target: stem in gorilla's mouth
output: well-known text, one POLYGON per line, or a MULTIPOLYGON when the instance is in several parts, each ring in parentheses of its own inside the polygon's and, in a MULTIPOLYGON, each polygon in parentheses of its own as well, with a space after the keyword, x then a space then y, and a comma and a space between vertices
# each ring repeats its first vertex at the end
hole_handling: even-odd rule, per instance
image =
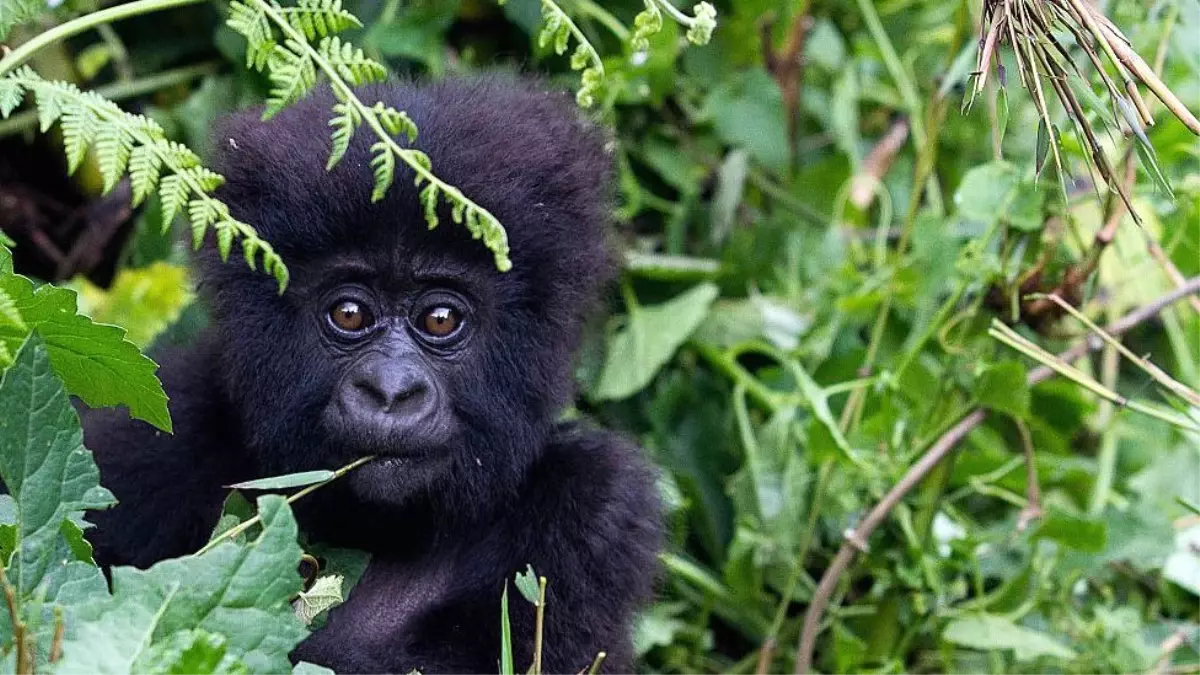
MULTIPOLYGON (((334 471, 332 476, 325 480, 308 486, 298 491, 286 498, 286 503, 290 505, 319 488, 331 482, 340 478, 355 469, 377 458, 373 455, 361 458, 334 471)), ((213 538, 193 555, 198 556, 210 550, 224 540, 235 537, 261 521, 260 516, 256 515, 249 519, 213 538)))

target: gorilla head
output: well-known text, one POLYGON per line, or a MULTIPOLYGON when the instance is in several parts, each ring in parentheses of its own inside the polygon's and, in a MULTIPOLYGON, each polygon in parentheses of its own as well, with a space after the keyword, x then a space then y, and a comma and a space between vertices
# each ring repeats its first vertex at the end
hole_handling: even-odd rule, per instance
POLYGON ((514 268, 499 273, 491 253, 443 210, 438 228, 428 229, 409 168, 398 162, 394 183, 381 203, 371 203, 370 129, 360 127, 346 156, 331 173, 323 169, 330 147, 328 122, 335 99, 328 92, 311 96, 264 125, 254 110, 231 117, 217 136, 218 166, 228 180, 219 193, 239 218, 255 225, 289 265, 293 280, 281 296, 269 277, 219 260, 210 248, 199 254, 200 286, 213 312, 223 361, 217 369, 241 419, 235 419, 265 475, 339 466, 368 454, 379 458, 350 475, 345 484, 357 499, 379 506, 401 505, 418 496, 458 509, 494 502, 498 492, 512 490, 538 452, 571 391, 571 365, 583 318, 612 269, 605 241, 610 161, 598 131, 585 127, 569 98, 501 77, 410 88, 393 86, 361 89, 363 101, 379 100, 409 114, 420 130, 417 146, 432 158, 434 173, 490 211, 507 227, 514 268))

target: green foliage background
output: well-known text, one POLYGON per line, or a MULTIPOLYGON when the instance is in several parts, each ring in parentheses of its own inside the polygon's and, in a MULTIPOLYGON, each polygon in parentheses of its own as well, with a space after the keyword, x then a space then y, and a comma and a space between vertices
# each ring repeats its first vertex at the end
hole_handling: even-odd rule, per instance
MULTIPOLYGON (((580 357, 576 413, 636 436, 661 468, 672 530, 660 600, 644 614, 636 634, 640 669, 656 672, 791 672, 806 607, 845 537, 945 431, 978 406, 992 412, 891 514, 837 583, 818 635, 815 667, 823 672, 1197 672, 1200 650, 1200 407, 1158 388, 1148 373, 1112 350, 1076 364, 1087 377, 1176 421, 1139 414, 1065 378, 1027 386, 1034 363, 988 332, 997 319, 1054 354, 1080 341, 1088 329, 1077 320, 1038 309, 1025 293, 1054 290, 1093 253, 1100 257, 1072 300, 1101 325, 1150 303, 1175 286, 1151 241, 1184 279, 1200 276, 1200 155, 1195 136, 1160 107, 1147 133, 1171 196, 1142 164, 1132 190, 1140 228, 1125 214, 1112 244, 1097 250, 1094 238, 1116 206, 1103 187, 1094 191, 1083 144, 1062 124, 1066 194, 1039 138, 1039 118, 1007 49, 1008 88, 992 85, 968 112, 959 111, 978 45, 979 2, 815 0, 722 2, 710 45, 688 45, 685 27, 667 17, 644 51, 633 49, 637 1, 565 0, 560 4, 593 46, 605 72, 589 113, 614 129, 619 195, 613 232, 626 250, 626 271, 580 357), (800 69, 778 75, 795 22, 807 25, 800 69), (1025 450, 1035 457, 1037 491, 1032 491, 1025 450)), ((144 571, 119 570, 110 596, 79 533, 84 511, 108 500, 81 445, 66 394, 97 405, 125 404, 140 418, 169 429, 160 389, 138 347, 184 341, 201 324, 182 270, 190 237, 181 221, 164 236, 161 208, 143 209, 111 289, 84 282, 36 287, 0 259, 0 473, 14 494, 0 502, 0 550, 43 670, 57 625, 65 626, 55 672, 280 671, 289 644, 306 630, 287 604, 301 588, 294 521, 280 497, 263 498, 256 527, 233 505, 219 528, 248 525, 221 545, 144 571), (30 428, 57 429, 52 456, 77 464, 76 492, 53 504, 17 461, 42 441, 20 435, 30 428), (264 590, 253 602, 211 590, 232 578, 264 590), (172 583, 184 577, 205 580, 196 590, 172 583)), ((85 33, 34 59, 34 70, 91 88, 186 71, 163 86, 121 101, 205 157, 212 120, 225 111, 267 99, 273 82, 246 66, 245 42, 223 23, 223 6, 202 4, 114 23, 115 37, 85 33)), ((342 36, 396 73, 435 78, 496 68, 537 70, 572 91, 582 86, 569 58, 538 42, 543 16, 537 0, 354 1, 343 5, 363 23, 342 36)), ((1099 3, 1148 62, 1162 54, 1163 78, 1193 112, 1200 107, 1200 6, 1192 0, 1099 3)), ((1200 313, 1184 300, 1128 333, 1125 343, 1191 389, 1200 388, 1200 313)), ((1132 146, 1095 93, 1089 112, 1114 163, 1132 146)), ((12 620, 0 610, 0 670, 18 670, 12 620)), ((84 159, 75 183, 95 195, 107 179, 93 158, 84 159)), ((16 116, 0 132, 30 138, 33 152, 58 152, 16 116)), ((36 32, 26 23, 8 38, 16 44, 36 32)))

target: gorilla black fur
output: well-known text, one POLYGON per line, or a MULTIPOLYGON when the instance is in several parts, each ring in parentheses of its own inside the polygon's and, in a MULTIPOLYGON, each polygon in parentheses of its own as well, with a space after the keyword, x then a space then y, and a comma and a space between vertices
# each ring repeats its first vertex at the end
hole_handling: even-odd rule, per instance
MULTIPOLYGON (((407 111, 421 131, 416 146, 430 155, 436 174, 494 213, 508 229, 514 266, 507 274, 496 271, 489 251, 443 212, 441 226, 428 231, 409 169, 401 165, 384 201, 371 204, 370 130, 361 128, 344 160, 328 174, 330 93, 317 93, 263 124, 254 110, 230 117, 219 130, 217 167, 228 179, 218 195, 278 249, 292 272, 292 283, 281 297, 271 279, 235 261, 221 264, 210 247, 196 256, 197 277, 214 324, 195 346, 159 356, 176 432, 168 436, 113 410, 85 414, 85 440, 120 505, 93 516, 95 553, 102 563, 144 565, 197 550, 211 533, 230 483, 269 475, 340 466, 369 453, 382 457, 296 504, 301 527, 314 539, 370 550, 373 562, 346 602, 331 612, 327 625, 298 646, 292 656, 347 672, 496 672, 499 649, 499 600, 506 581, 528 564, 549 579, 543 667, 549 672, 578 672, 605 650, 608 673, 631 669, 631 618, 651 593, 660 541, 660 507, 653 472, 635 447, 608 433, 556 420, 572 393, 571 364, 584 318, 613 269, 606 241, 611 162, 601 134, 581 121, 569 98, 512 78, 484 78, 425 86, 385 85, 362 89, 359 96, 407 111), (454 345, 414 332, 413 308, 430 292, 441 293, 435 322, 452 311, 470 332, 454 345), (329 320, 327 287, 343 284, 378 307, 338 305, 340 326, 365 316, 378 326, 349 340, 329 320), (386 360, 402 352, 404 367, 386 360), (347 382, 346 368, 363 370, 347 382)), ((518 665, 530 663, 534 612, 521 600, 511 610, 518 665)))

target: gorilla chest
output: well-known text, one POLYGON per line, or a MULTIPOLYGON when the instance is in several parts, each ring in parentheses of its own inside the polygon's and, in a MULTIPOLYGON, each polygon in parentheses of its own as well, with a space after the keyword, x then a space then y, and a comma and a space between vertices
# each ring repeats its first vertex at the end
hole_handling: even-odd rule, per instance
POLYGON ((451 561, 435 558, 431 560, 403 561, 383 559, 373 559, 345 602, 331 611, 328 624, 313 637, 329 645, 338 644, 344 649, 365 649, 393 647, 413 628, 422 615, 436 607, 447 597, 453 572, 451 561))

